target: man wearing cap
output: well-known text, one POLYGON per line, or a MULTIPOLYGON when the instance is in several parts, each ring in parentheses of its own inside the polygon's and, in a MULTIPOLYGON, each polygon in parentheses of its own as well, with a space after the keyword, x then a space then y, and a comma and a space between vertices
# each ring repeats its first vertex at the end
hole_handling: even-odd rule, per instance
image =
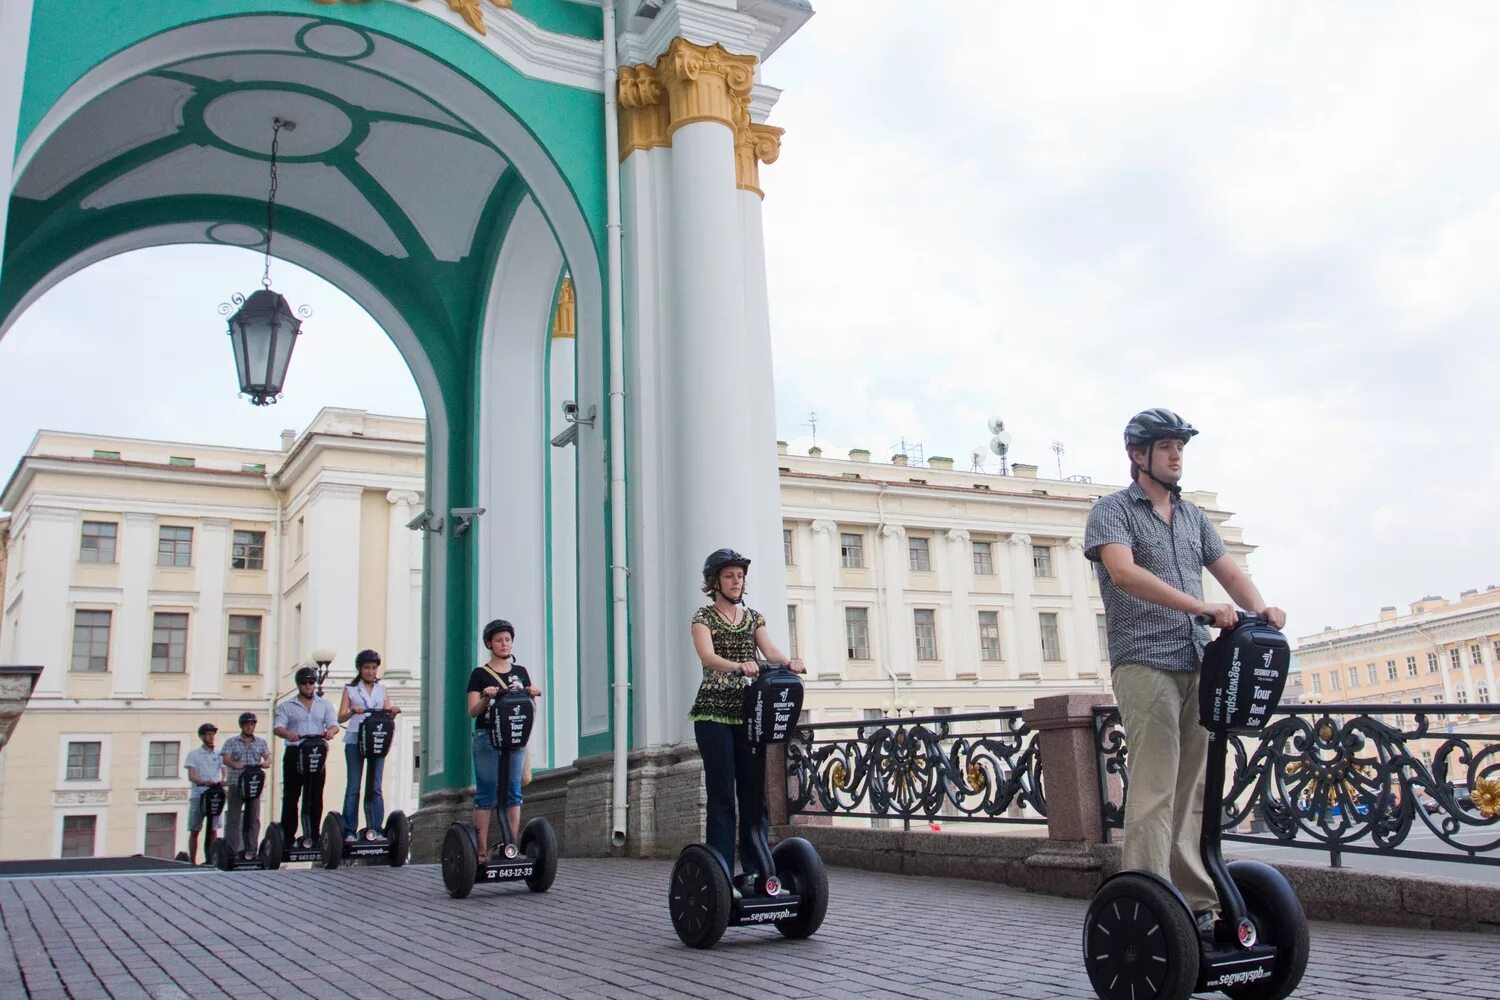
MULTIPOLYGON (((220 755, 215 746, 217 728, 211 723, 205 722, 199 726, 197 732, 202 744, 187 755, 184 766, 191 784, 188 821, 190 862, 196 866, 199 831, 203 827, 206 813, 203 796, 208 787, 223 784, 223 770, 220 755)), ((205 840, 205 861, 208 847, 215 833, 214 826, 215 821, 210 817, 208 834, 205 840)))
MULTIPOLYGON (((275 709, 273 734, 287 742, 283 759, 284 790, 281 823, 288 843, 297 837, 299 799, 305 787, 310 815, 315 819, 322 814, 325 770, 304 779, 298 768, 298 750, 304 739, 319 736, 331 741, 339 731, 334 708, 314 692, 319 677, 314 667, 306 665, 298 668, 295 674, 297 693, 295 697, 284 700, 275 709)), ((308 830, 308 836, 315 836, 315 831, 308 830)))
POLYGON ((222 750, 223 760, 231 779, 228 783, 226 801, 225 835, 232 850, 238 853, 248 850, 254 850, 259 841, 260 811, 257 803, 249 818, 249 846, 242 842, 243 811, 245 804, 240 792, 239 775, 247 766, 269 767, 270 751, 267 742, 255 734, 258 719, 254 712, 245 711, 239 717, 240 732, 227 740, 222 750))

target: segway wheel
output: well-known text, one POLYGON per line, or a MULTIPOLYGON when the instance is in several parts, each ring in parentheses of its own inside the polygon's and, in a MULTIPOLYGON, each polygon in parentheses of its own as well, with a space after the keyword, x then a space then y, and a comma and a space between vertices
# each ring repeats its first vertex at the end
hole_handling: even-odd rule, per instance
POLYGON ((719 941, 728 925, 732 899, 730 883, 722 863, 714 852, 700 844, 693 844, 684 849, 673 868, 669 898, 670 914, 674 928, 682 942, 691 948, 704 949, 710 948, 719 941))
POLYGON ((342 860, 343 838, 344 831, 341 817, 338 813, 328 812, 325 817, 320 831, 321 863, 326 869, 332 870, 338 868, 342 860))
POLYGON ((521 852, 534 862, 533 874, 525 879, 530 890, 537 893, 546 892, 552 885, 555 878, 559 853, 554 829, 544 817, 536 817, 529 821, 524 828, 520 845, 521 852))
POLYGON ((451 898, 464 899, 472 892, 478 869, 477 833, 471 823, 457 822, 450 826, 444 838, 441 857, 441 865, 444 883, 451 898))
POLYGON ((215 867, 222 871, 232 871, 234 867, 233 854, 226 839, 220 838, 213 843, 211 853, 211 860, 215 867))
POLYGON ((1200 947, 1192 914, 1169 888, 1149 876, 1128 873, 1109 880, 1094 897, 1087 914, 1083 938, 1085 967, 1096 995, 1103 1000, 1138 1000, 1147 996, 1156 1000, 1186 1000, 1193 994, 1198 978, 1200 947))
POLYGON ((384 830, 384 834, 390 845, 389 852, 389 862, 391 867, 401 867, 407 862, 410 846, 410 822, 404 812, 399 810, 392 813, 387 819, 384 830))
POLYGON ((268 825, 266 834, 261 842, 259 850, 259 858, 262 868, 266 870, 277 870, 281 865, 285 852, 285 833, 279 823, 273 822, 268 825))
POLYGON ((783 884, 800 897, 799 909, 796 916, 774 922, 776 927, 786 938, 801 939, 809 937, 818 930, 826 914, 828 899, 828 880, 825 866, 811 843, 804 838, 794 837, 780 841, 773 849, 772 855, 777 873, 783 884))
POLYGON ((1251 861, 1235 861, 1228 866, 1232 880, 1240 891, 1260 941, 1277 947, 1276 963, 1272 977, 1246 985, 1227 988, 1223 992, 1236 1000, 1283 1000, 1296 989, 1304 975, 1309 955, 1309 940, 1307 918, 1298 898, 1284 876, 1277 870, 1265 864, 1251 861))

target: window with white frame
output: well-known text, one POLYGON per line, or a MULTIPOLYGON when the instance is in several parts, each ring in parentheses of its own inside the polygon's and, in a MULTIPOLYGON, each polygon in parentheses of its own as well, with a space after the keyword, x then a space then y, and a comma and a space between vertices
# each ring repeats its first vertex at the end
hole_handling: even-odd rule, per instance
POLYGON ((993 554, 993 543, 988 541, 974 541, 972 545, 973 574, 983 576, 994 575, 993 554))
POLYGON ((82 527, 79 558, 79 562, 104 563, 116 563, 118 525, 113 522, 84 521, 82 527))
POLYGON ((847 658, 851 660, 869 660, 869 650, 868 607, 846 607, 844 611, 846 630, 846 640, 847 658))
POLYGON ((1433 652, 1426 653, 1428 673, 1437 673, 1439 669, 1437 653, 1433 652))
POLYGON ((1339 691, 1341 685, 1339 672, 1336 669, 1329 672, 1330 684, 1330 690, 1335 691, 1339 691))
POLYGON ((1314 694, 1321 694, 1323 689, 1321 675, 1317 674, 1313 674, 1311 677, 1312 683, 1312 690, 1314 694))
POLYGON ((157 565, 167 567, 186 567, 191 565, 193 529, 191 527, 163 525, 159 530, 159 541, 157 565))
POLYGON ((1489 690, 1486 682, 1478 682, 1476 685, 1476 702, 1482 704, 1489 704, 1489 690))
POLYGON ((1349 687, 1352 689, 1359 686, 1358 671, 1357 667, 1351 665, 1348 669, 1349 687))
POLYGON ((1393 659, 1386 661, 1386 672, 1388 681, 1396 681, 1398 678, 1398 671, 1396 663, 1393 659))
POLYGON ((1000 628, 998 618, 998 611, 979 611, 978 616, 980 659, 986 662, 995 662, 1001 660, 1000 628))
POLYGON ((146 778, 153 780, 174 779, 178 776, 180 752, 180 741, 151 741, 148 746, 146 778))
POLYGON ((1493 656, 1496 661, 1500 661, 1500 640, 1495 640, 1492 649, 1493 656))
POLYGON ((1450 660, 1452 669, 1460 669, 1462 665, 1460 648, 1456 646, 1449 650, 1450 660))
POLYGON ((914 609, 914 629, 916 648, 916 658, 920 661, 931 661, 939 659, 938 654, 935 621, 935 611, 931 609, 914 609))
POLYGON ((795 565, 793 547, 793 530, 789 528, 783 528, 783 536, 784 558, 785 565, 791 566, 795 565))
POLYGON ((262 624, 261 615, 230 615, 229 620, 227 642, 227 672, 231 674, 258 674, 262 624))
POLYGON ((86 610, 80 609, 75 611, 74 619, 71 670, 78 672, 104 672, 108 670, 109 647, 112 612, 105 610, 86 610))
POLYGON ((1369 663, 1367 666, 1367 679, 1370 684, 1378 684, 1378 671, 1376 663, 1369 663))
POLYGON ((1044 661, 1059 661, 1063 659, 1060 641, 1060 636, 1058 624, 1058 614, 1054 612, 1041 612, 1038 617, 1042 651, 1042 657, 1044 661))
POLYGON ((176 850, 177 813, 148 813, 145 818, 144 854, 148 857, 170 859, 175 856, 176 850))
POLYGON ((68 781, 97 781, 100 777, 100 771, 102 744, 98 741, 70 741, 67 746, 67 754, 65 778, 68 781))
POLYGON ((68 858, 93 857, 95 853, 95 838, 97 817, 93 815, 63 816, 62 839, 59 857, 68 858))
POLYGON ((1466 689, 1460 687, 1460 688, 1455 689, 1455 694, 1456 702, 1460 704, 1466 704, 1468 700, 1466 689))
POLYGON ((1476 643, 1471 645, 1470 649, 1472 665, 1479 666, 1483 665, 1483 659, 1482 646, 1476 643))
POLYGON ((909 568, 915 572, 927 572, 931 570, 929 539, 921 536, 910 536, 908 540, 909 568))
POLYGON ((185 673, 188 631, 188 617, 187 613, 167 612, 156 612, 153 617, 153 632, 150 671, 154 673, 185 673))
POLYGON ((840 538, 841 563, 843 568, 863 568, 863 534, 852 532, 842 532, 840 538))
POLYGON ((1107 618, 1105 614, 1096 614, 1096 639, 1099 650, 1099 658, 1103 661, 1108 661, 1110 657, 1107 624, 1107 618))
POLYGON ((1415 656, 1408 656, 1406 659, 1406 666, 1407 676, 1412 677, 1417 677, 1419 672, 1417 662, 1415 656))
POLYGON ((789 657, 794 658, 800 658, 799 651, 797 613, 797 605, 787 605, 787 613, 789 644, 789 657))
POLYGON ((239 570, 262 570, 265 566, 265 531, 237 530, 233 534, 231 568, 239 570))
POLYGON ((1033 545, 1033 559, 1034 577, 1039 578, 1053 578, 1052 551, 1052 546, 1046 545, 1033 545))

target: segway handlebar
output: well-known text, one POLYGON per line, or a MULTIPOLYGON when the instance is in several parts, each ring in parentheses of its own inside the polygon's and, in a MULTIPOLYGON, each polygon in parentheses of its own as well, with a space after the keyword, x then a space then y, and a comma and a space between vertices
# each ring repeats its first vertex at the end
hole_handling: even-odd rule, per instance
MULTIPOLYGON (((779 671, 790 671, 790 666, 787 664, 774 664, 758 657, 754 660, 760 673, 779 671)), ((740 667, 737 672, 742 676, 750 676, 744 673, 743 667, 740 667)))
MULTIPOLYGON (((1247 622, 1254 622, 1262 624, 1270 624, 1265 616, 1240 610, 1236 612, 1236 627, 1247 622)), ((1194 614, 1192 618, 1194 622, 1207 626, 1211 626, 1215 623, 1211 616, 1203 614, 1194 614)))

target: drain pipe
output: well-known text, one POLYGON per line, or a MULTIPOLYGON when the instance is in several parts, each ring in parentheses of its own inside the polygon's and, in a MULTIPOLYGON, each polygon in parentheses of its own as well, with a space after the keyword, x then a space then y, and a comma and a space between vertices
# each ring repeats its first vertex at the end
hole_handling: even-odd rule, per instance
POLYGON ((617 96, 618 60, 615 21, 615 0, 603 0, 604 113, 605 127, 607 242, 610 451, 609 461, 610 473, 612 613, 613 714, 612 829, 609 845, 618 849, 626 844, 628 805, 629 698, 630 674, 627 589, 629 572, 626 532, 625 431, 625 402, 624 398, 622 240, 620 216, 620 174, 617 96))

